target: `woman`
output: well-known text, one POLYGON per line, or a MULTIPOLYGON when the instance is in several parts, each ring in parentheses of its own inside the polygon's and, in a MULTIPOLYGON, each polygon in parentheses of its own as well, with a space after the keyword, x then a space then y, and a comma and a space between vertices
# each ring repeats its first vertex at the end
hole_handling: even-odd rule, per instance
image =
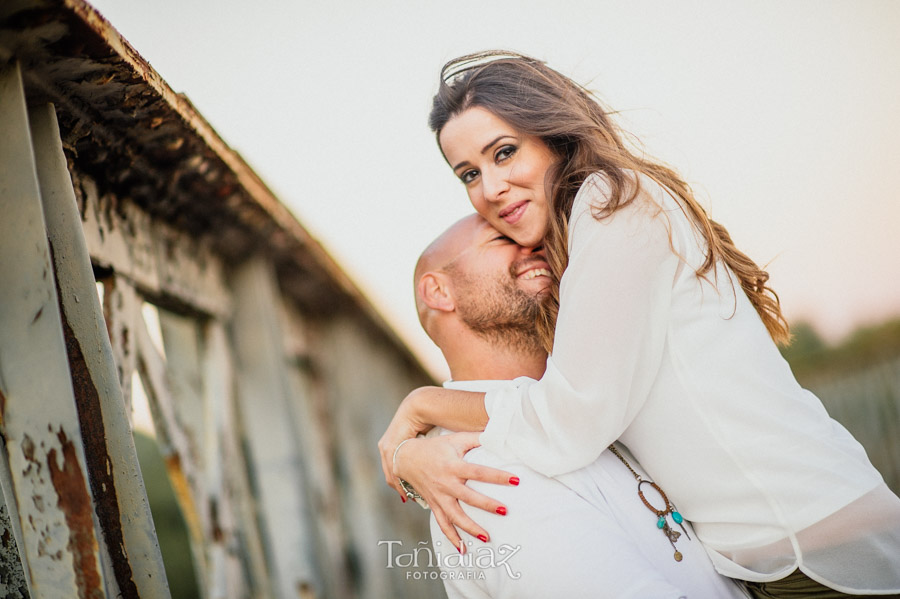
POLYGON ((422 387, 406 397, 379 445, 387 482, 402 494, 397 478, 403 478, 427 498, 448 537, 454 524, 477 535, 481 528, 461 516, 455 497, 490 510, 490 499, 460 490, 468 472, 457 462, 420 453, 421 444, 399 444, 434 425, 456 430, 483 430, 481 445, 496 452, 510 454, 549 477, 586 465, 614 440, 624 442, 692 524, 720 573, 749 582, 748 589, 758 597, 873 595, 900 594, 900 504, 850 434, 828 416, 818 399, 798 386, 775 344, 790 338, 776 295, 766 286, 768 275, 735 247, 725 229, 708 218, 683 180, 672 170, 631 151, 603 109, 583 88, 533 58, 505 53, 487 53, 459 58, 445 66, 429 120, 445 158, 465 186, 475 209, 497 229, 525 247, 543 244, 559 282, 548 296, 539 329, 551 354, 544 377, 534 384, 483 394, 422 387), (427 475, 415 465, 428 461, 427 475))

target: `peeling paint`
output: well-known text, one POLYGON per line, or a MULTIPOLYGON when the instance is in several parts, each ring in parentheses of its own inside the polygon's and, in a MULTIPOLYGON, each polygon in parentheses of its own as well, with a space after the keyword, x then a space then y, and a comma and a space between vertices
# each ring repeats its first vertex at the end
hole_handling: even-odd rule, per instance
MULTIPOLYGON (((114 478, 112 474, 111 460, 107 451, 105 430, 100 403, 100 397, 84 357, 81 346, 68 321, 65 310, 61 307, 62 324, 79 418, 82 439, 89 478, 97 515, 112 562, 113 570, 121 595, 125 599, 139 599, 139 594, 125 547, 120 511, 114 478)), ((59 297, 63 297, 60 289, 59 297)))
POLYGON ((51 449, 47 454, 50 477, 58 496, 58 507, 64 512, 69 531, 69 540, 67 548, 71 553, 74 561, 74 569, 79 599, 105 599, 97 556, 98 545, 94 533, 91 498, 85 482, 85 477, 78 460, 75 446, 62 429, 56 435, 61 445, 61 456, 62 468, 58 464, 59 460, 56 448, 51 449))

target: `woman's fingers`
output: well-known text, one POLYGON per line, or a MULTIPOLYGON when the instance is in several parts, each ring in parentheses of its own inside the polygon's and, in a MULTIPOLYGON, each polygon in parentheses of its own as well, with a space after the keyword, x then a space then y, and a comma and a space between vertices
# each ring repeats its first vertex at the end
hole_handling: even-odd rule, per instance
POLYGON ((443 510, 432 505, 432 511, 436 521, 444 535, 451 544, 459 550, 460 546, 464 548, 461 539, 456 529, 443 510))
MULTIPOLYGON (((458 500, 473 507, 481 509, 487 512, 505 516, 509 510, 506 505, 494 499, 476 491, 470 487, 464 485, 457 493, 458 500)), ((463 527, 468 532, 472 532, 467 528, 463 527)))
POLYGON ((456 432, 444 436, 458 449, 460 458, 470 450, 480 446, 480 432, 456 432))
MULTIPOLYGON (((478 539, 482 542, 488 542, 490 538, 486 530, 473 521, 457 504, 458 512, 453 515, 453 524, 458 528, 465 531, 473 537, 478 539)), ((456 547, 460 549, 460 542, 456 541, 456 547)), ((465 545, 460 552, 465 554, 465 545)))
POLYGON ((519 477, 513 473, 506 471, 476 464, 472 464, 464 462, 457 470, 457 475, 461 478, 468 480, 475 480, 492 484, 518 486, 520 482, 519 477))
POLYGON ((489 542, 489 536, 486 530, 479 525, 466 514, 454 499, 437 509, 433 509, 436 520, 442 531, 449 541, 462 553, 466 553, 466 547, 462 541, 457 529, 464 531, 483 542, 489 542))

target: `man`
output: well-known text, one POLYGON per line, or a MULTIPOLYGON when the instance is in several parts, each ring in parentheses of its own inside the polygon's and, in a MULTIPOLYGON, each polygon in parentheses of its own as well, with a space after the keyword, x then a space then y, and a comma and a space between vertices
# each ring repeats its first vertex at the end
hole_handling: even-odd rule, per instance
MULTIPOLYGON (((491 485, 470 479, 472 505, 462 505, 464 512, 485 527, 476 536, 461 531, 461 548, 445 537, 435 517, 431 521, 433 543, 449 597, 474 598, 583 597, 598 598, 716 598, 745 596, 735 583, 717 574, 699 542, 684 537, 670 541, 671 532, 657 527, 658 515, 648 510, 638 495, 636 476, 648 477, 622 447, 618 450, 636 472, 608 450, 591 466, 553 479, 540 475, 509 456, 496 455, 476 446, 464 456, 468 463, 500 470, 494 480, 518 479, 509 485, 491 485)), ((420 322, 446 358, 453 379, 444 386, 481 392, 493 385, 516 385, 516 377, 540 378, 547 358, 533 330, 541 293, 550 285, 550 271, 541 251, 522 248, 496 231, 477 214, 458 221, 426 249, 415 268, 415 290, 420 322)), ((438 431, 408 443, 452 443, 448 431, 438 431)), ((395 453, 395 459, 413 459, 422 453, 408 445, 395 453)), ((644 493, 650 503, 665 509, 664 501, 644 484, 644 493)))

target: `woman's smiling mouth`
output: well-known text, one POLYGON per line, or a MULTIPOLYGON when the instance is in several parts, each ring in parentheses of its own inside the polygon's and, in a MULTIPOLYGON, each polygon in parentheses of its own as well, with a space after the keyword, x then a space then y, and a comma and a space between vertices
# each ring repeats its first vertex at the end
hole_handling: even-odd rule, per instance
POLYGON ((502 209, 498 214, 499 218, 512 225, 518 222, 524 214, 527 208, 529 202, 526 200, 524 201, 516 202, 502 209))

